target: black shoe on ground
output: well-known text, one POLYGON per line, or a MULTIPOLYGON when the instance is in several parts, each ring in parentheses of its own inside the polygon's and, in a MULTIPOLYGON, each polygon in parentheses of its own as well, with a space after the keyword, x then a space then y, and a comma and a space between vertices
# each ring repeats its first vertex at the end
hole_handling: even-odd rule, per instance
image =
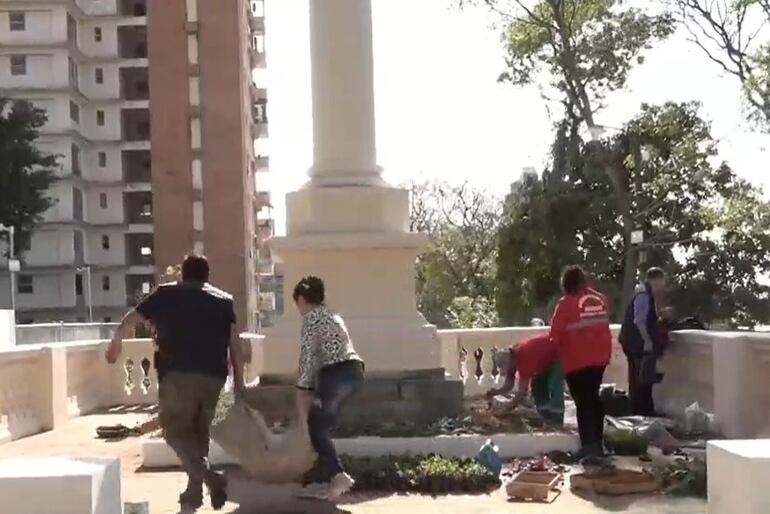
POLYGON ((215 479, 209 485, 209 494, 212 508, 215 510, 221 510, 227 502, 227 479, 222 475, 217 474, 215 479))
POLYGON ((190 491, 189 489, 180 494, 179 499, 179 503, 182 511, 195 511, 203 506, 203 496, 202 492, 190 491))

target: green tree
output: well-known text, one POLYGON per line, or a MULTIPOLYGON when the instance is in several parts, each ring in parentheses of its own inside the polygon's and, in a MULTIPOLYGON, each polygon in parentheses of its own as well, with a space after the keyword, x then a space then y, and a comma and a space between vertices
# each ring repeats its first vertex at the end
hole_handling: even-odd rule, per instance
POLYGON ((494 303, 485 297, 472 298, 468 297, 458 297, 453 299, 448 309, 448 315, 449 323, 452 328, 488 328, 498 326, 499 322, 494 303))
MULTIPOLYGON (((641 258, 632 264, 634 272, 650 265, 662 266, 670 271, 674 282, 670 301, 681 313, 696 314, 706 322, 725 321, 736 327, 768 322, 768 290, 758 282, 758 273, 767 273, 770 253, 770 208, 761 196, 761 192, 740 178, 725 164, 712 164, 718 153, 707 123, 698 116, 698 104, 670 104, 646 107, 617 134, 597 142, 584 143, 573 129, 571 136, 561 129, 554 144, 551 162, 542 178, 529 176, 517 183, 506 202, 505 221, 500 233, 499 288, 498 305, 503 322, 519 322, 541 314, 558 293, 558 276, 561 266, 573 262, 583 263, 594 275, 596 284, 612 297, 621 299, 626 274, 623 229, 610 198, 614 192, 602 170, 609 160, 629 177, 630 213, 633 223, 644 231, 645 240, 634 249, 641 258)), ((614 314, 617 320, 623 311, 617 309, 614 314)))
POLYGON ((411 184, 411 230, 425 233, 430 237, 428 246, 417 260, 417 296, 419 309, 430 322, 442 327, 450 326, 450 307, 456 298, 467 297, 475 302, 484 300, 494 305, 495 291, 497 242, 496 238, 502 207, 501 201, 481 190, 475 189, 466 183, 456 186, 444 183, 425 182, 411 184))
POLYGON ((36 224, 41 221, 43 213, 55 203, 46 193, 55 180, 57 161, 55 156, 45 154, 34 144, 39 136, 39 130, 45 123, 47 119, 45 112, 32 106, 29 102, 9 99, 0 97, 0 223, 15 227, 17 235, 15 249, 18 255, 23 247, 24 239, 29 237, 36 224))
MULTIPOLYGON (((537 0, 533 2, 522 0, 459 0, 461 4, 482 4, 499 15, 504 25, 508 69, 500 79, 517 85, 537 84, 545 95, 563 104, 567 118, 587 127, 596 136, 604 129, 596 120, 597 112, 601 109, 608 94, 624 88, 633 66, 644 61, 644 52, 655 42, 668 37, 674 30, 674 19, 668 12, 652 13, 626 5, 620 0, 537 0)), ((629 178, 624 167, 609 159, 601 164, 613 191, 613 197, 623 229, 622 234, 625 249, 623 298, 630 296, 634 283, 636 254, 630 239, 635 228, 632 217, 629 178)))
POLYGON ((770 0, 668 0, 688 35, 688 39, 700 48, 705 55, 725 72, 737 79, 741 84, 744 101, 748 109, 748 117, 766 131, 770 130, 770 44, 768 44, 770 16, 770 0))

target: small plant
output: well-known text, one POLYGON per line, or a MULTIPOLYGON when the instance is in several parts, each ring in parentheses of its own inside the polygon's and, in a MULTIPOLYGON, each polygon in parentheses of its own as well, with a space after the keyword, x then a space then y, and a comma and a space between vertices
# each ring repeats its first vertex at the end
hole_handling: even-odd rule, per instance
POLYGON ((220 394, 215 411, 215 414, 212 423, 214 427, 224 420, 232 407, 234 403, 234 396, 231 391, 227 391, 223 388, 220 394))
POLYGON ((648 441, 634 430, 615 430, 606 434, 605 439, 605 443, 608 449, 618 455, 627 456, 637 456, 646 454, 648 450, 649 445, 648 441))
POLYGON ((660 480, 666 494, 677 496, 689 496, 701 498, 707 498, 707 476, 706 461, 699 459, 694 459, 690 460, 682 459, 677 459, 675 462, 656 469, 656 474, 660 480))
POLYGON ((355 489, 361 491, 416 492, 435 494, 454 492, 470 492, 485 493, 500 486, 499 478, 473 459, 448 458, 437 455, 410 455, 408 456, 387 456, 372 458, 343 458, 343 463, 348 472, 356 478, 355 489))

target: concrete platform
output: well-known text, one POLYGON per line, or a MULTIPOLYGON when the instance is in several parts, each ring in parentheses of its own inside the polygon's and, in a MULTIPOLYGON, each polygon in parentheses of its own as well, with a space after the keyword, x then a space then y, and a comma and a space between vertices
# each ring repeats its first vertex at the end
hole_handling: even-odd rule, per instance
POLYGON ((767 514, 770 510, 770 439, 758 439, 756 440, 737 440, 709 441, 707 448, 708 492, 708 514, 767 514))
POLYGON ((120 460, 116 458, 78 458, 51 457, 47 458, 15 458, 0 460, 0 510, 4 513, 25 514, 120 514, 122 510, 121 477, 120 460))
MULTIPOLYGON (((483 444, 490 438, 499 446, 501 456, 505 458, 522 457, 530 457, 556 450, 563 451, 575 451, 579 447, 577 436, 571 434, 555 433, 536 433, 534 434, 500 434, 492 436, 480 435, 466 435, 404 438, 361 437, 350 439, 339 439, 334 441, 339 454, 357 457, 374 457, 378 456, 426 453, 436 453, 444 456, 466 458, 475 457, 483 444)), ((145 438, 142 443, 142 462, 144 467, 150 469, 164 468, 179 465, 178 458, 162 439, 145 438)), ((215 465, 229 465, 236 464, 236 460, 224 452, 216 443, 212 442, 210 449, 210 462, 215 465)))

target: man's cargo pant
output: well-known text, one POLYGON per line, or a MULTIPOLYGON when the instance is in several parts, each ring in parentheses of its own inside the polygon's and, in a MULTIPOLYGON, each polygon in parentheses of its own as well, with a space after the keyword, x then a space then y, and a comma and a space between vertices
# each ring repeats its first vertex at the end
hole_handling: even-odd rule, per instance
POLYGON ((175 452, 188 476, 188 488, 186 493, 196 496, 202 493, 203 482, 210 488, 220 488, 224 486, 224 479, 210 469, 208 461, 210 426, 214 417, 219 397, 224 384, 224 379, 219 379, 196 373, 168 371, 159 385, 159 421, 164 433, 164 437, 167 443, 175 452))

